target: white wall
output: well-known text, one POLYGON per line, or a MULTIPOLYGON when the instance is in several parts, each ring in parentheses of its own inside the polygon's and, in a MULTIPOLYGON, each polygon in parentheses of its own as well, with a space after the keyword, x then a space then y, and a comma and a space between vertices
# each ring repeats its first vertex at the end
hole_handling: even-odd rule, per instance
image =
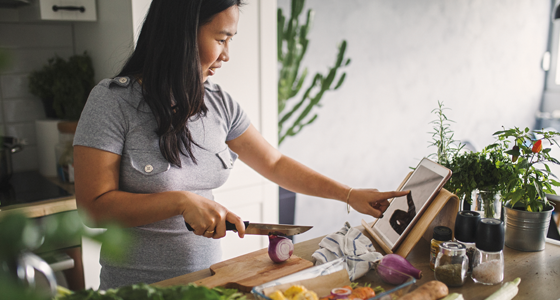
MULTIPOLYGON (((142 17, 132 15, 133 9, 132 0, 121 1, 105 0, 97 0, 97 22, 76 22, 74 25, 74 41, 76 53, 82 53, 86 50, 90 55, 93 62, 95 73, 94 75, 96 83, 106 78, 114 77, 120 70, 131 53, 134 46, 135 21, 142 17)), ((140 10, 134 10, 135 13, 142 15, 140 10)))
MULTIPOLYGON (((457 122, 452 127, 456 139, 468 140, 480 148, 492 142, 492 133, 504 126, 532 126, 539 106, 544 82, 544 73, 540 68, 542 56, 546 48, 551 1, 520 0, 516 1, 499 0, 489 1, 404 0, 400 1, 366 0, 339 1, 333 0, 308 0, 305 7, 315 9, 315 24, 309 36, 310 46, 302 65, 308 67, 311 73, 325 70, 334 63, 337 43, 344 39, 348 41, 347 55, 353 60, 348 68, 346 82, 337 92, 325 94, 316 122, 293 138, 286 139, 280 147, 282 152, 329 176, 354 187, 372 187, 387 191, 396 188, 412 166, 416 165, 422 157, 434 152, 434 148, 427 148, 432 127, 428 123, 436 117, 430 113, 440 100, 448 107, 447 116, 457 122)), ((342 227, 345 219, 355 226, 363 219, 371 223, 374 218, 354 213, 347 217, 344 204, 333 201, 323 201, 298 194, 295 223, 315 226, 310 232, 296 237, 297 241, 333 232, 342 227)), ((289 0, 279 0, 278 5, 288 14, 289 0)))

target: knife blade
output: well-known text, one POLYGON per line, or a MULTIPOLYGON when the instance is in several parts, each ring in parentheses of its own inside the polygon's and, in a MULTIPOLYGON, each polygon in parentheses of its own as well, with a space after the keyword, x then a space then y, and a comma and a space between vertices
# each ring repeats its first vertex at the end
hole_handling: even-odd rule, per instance
MULTIPOLYGON (((248 221, 244 221, 245 229, 245 234, 256 235, 273 235, 290 236, 299 234, 307 231, 313 227, 313 226, 286 225, 282 224, 273 224, 255 223, 251 223, 248 221)), ((226 221, 226 230, 237 231, 235 224, 226 221)), ((186 225, 189 231, 195 231, 189 224, 185 222, 186 225)))

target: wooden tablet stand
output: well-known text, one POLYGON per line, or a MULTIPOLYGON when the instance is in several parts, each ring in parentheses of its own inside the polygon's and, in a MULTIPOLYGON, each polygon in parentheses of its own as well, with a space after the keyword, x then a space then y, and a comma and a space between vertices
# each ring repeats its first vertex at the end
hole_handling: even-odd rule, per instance
MULTIPOLYGON (((379 245, 386 254, 395 253, 400 255, 406 258, 412 249, 422 237, 429 242, 432 239, 434 226, 445 226, 454 231, 455 220, 459 210, 460 202, 456 195, 444 189, 442 189, 428 207, 397 249, 391 249, 372 229, 375 222, 370 225, 362 219, 362 224, 364 228, 379 245)), ((401 185, 401 187, 408 178, 408 175, 401 185)))

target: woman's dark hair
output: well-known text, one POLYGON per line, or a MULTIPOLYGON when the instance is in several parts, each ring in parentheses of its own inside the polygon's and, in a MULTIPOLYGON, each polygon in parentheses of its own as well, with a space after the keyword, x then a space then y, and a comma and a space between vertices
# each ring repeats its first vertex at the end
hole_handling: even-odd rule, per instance
POLYGON ((198 51, 197 36, 199 26, 209 23, 215 15, 234 5, 240 6, 243 0, 153 0, 145 19, 134 51, 120 72, 117 76, 127 76, 141 80, 144 98, 154 114, 158 127, 156 131, 159 138, 160 151, 167 161, 181 168, 181 154, 190 157, 192 162, 197 163, 192 151, 193 145, 199 146, 193 139, 187 125, 188 119, 204 116, 208 110, 204 102, 204 93, 203 78, 198 51))

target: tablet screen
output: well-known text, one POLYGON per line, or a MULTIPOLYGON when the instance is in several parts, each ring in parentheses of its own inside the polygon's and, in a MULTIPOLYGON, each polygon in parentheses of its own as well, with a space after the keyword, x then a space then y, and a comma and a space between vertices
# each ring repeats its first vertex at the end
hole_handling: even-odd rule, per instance
POLYGON ((393 199, 389 207, 384 214, 384 217, 376 222, 374 226, 377 232, 389 247, 397 246, 399 239, 411 223, 413 224, 416 216, 419 216, 424 211, 423 207, 441 188, 447 179, 445 175, 437 173, 421 164, 420 164, 406 183, 401 190, 411 190, 410 194, 406 196, 393 199))

